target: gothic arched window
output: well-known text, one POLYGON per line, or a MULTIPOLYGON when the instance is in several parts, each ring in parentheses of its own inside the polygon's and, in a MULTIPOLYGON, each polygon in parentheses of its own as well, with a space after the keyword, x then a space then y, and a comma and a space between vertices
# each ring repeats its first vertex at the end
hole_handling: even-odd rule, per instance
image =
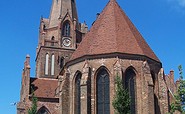
POLYGON ((74 90, 75 94, 74 93, 75 97, 75 103, 74 101, 75 105, 75 114, 81 114, 81 87, 80 82, 81 84, 81 78, 82 74, 81 73, 77 73, 75 81, 75 92, 74 90))
POLYGON ((45 61, 45 75, 48 75, 49 63, 49 54, 46 54, 45 61))
POLYGON ((63 68, 64 64, 64 57, 61 57, 60 60, 60 68, 63 68))
POLYGON ((51 75, 54 75, 54 71, 55 61, 55 56, 56 55, 52 54, 51 59, 51 75))
POLYGON ((67 21, 66 21, 63 26, 62 32, 62 36, 64 36, 69 37, 70 35, 70 23, 67 21))
POLYGON ((135 88, 136 84, 136 75, 134 71, 135 70, 129 69, 128 69, 125 74, 125 88, 128 89, 131 100, 130 108, 131 112, 131 114, 135 114, 136 112, 136 110, 135 103, 136 105, 135 96, 136 86, 135 88))
POLYGON ((102 69, 97 73, 96 86, 96 98, 97 96, 96 100, 97 104, 96 106, 97 114, 110 114, 110 90, 109 85, 110 81, 109 80, 109 76, 108 72, 104 69, 102 69))
POLYGON ((44 106, 42 107, 38 110, 37 114, 50 114, 48 110, 47 111, 47 107, 46 109, 44 106))
POLYGON ((51 41, 51 46, 54 46, 56 44, 54 42, 55 38, 56 37, 52 36, 51 41))

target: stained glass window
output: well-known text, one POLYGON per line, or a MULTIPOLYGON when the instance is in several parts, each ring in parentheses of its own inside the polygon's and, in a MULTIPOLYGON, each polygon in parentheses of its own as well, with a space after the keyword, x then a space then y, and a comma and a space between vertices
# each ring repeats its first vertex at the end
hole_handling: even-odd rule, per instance
POLYGON ((109 85, 110 81, 109 80, 109 76, 108 72, 104 69, 102 69, 98 72, 97 76, 96 85, 97 106, 97 114, 110 114, 110 92, 109 85))
POLYGON ((81 84, 80 86, 81 79, 81 75, 82 77, 81 73, 78 73, 76 77, 75 84, 75 114, 80 114, 81 112, 81 84))
POLYGON ((125 77, 125 88, 128 89, 130 97, 131 97, 131 103, 130 107, 131 111, 131 114, 135 114, 136 112, 136 110, 135 107, 136 109, 135 104, 136 104, 135 101, 135 90, 136 92, 135 85, 135 80, 136 76, 135 72, 131 69, 128 69, 125 74, 126 74, 125 77))

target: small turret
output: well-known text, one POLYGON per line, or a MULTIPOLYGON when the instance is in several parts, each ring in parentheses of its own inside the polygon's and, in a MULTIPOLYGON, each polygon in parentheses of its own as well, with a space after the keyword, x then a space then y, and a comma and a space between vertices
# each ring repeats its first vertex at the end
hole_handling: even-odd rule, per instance
POLYGON ((30 77, 30 68, 31 70, 30 63, 30 56, 28 55, 27 54, 26 59, 24 63, 24 68, 22 74, 22 82, 21 95, 20 94, 21 98, 21 102, 24 102, 28 100, 29 98, 29 91, 30 77))
POLYGON ((171 70, 170 73, 170 78, 171 82, 175 83, 174 82, 174 70, 171 70))

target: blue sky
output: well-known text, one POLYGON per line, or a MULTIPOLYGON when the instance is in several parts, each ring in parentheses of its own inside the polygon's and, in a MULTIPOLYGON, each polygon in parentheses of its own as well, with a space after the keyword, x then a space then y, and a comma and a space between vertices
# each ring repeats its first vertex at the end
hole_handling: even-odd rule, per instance
MULTIPOLYGON (((39 22, 41 15, 44 17, 48 17, 50 12, 51 0, 25 0, 27 1, 19 0, 3 0, 0 4, 0 50, 1 54, 0 59, 0 73, 1 79, 0 88, 1 86, 0 95, 0 114, 16 114, 16 106, 12 106, 11 103, 19 101, 20 93, 21 76, 22 72, 23 64, 26 54, 30 54, 31 58, 31 66, 32 70, 31 75, 34 76, 35 72, 35 63, 36 49, 38 40, 38 36, 39 22)), ((185 0, 117 0, 120 5, 138 29, 142 35, 159 58, 163 64, 166 75, 171 69, 175 70, 176 78, 178 78, 178 72, 177 68, 180 63, 185 67, 185 4, 185 0)), ((78 15, 81 22, 86 21, 89 27, 96 18, 96 13, 101 12, 105 6, 108 0, 77 0, 78 15)))

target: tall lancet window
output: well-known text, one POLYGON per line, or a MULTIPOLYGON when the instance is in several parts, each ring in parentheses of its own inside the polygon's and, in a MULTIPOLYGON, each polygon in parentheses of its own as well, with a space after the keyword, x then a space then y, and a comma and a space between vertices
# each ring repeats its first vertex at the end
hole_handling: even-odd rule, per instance
POLYGON ((62 31, 62 36, 64 36, 69 37, 70 35, 70 25, 69 21, 68 21, 64 22, 64 23, 62 31))
POLYGON ((135 88, 136 84, 136 75, 133 69, 128 69, 125 74, 125 88, 128 89, 130 97, 131 97, 131 103, 130 107, 131 111, 131 114, 135 114, 136 113, 136 109, 135 105, 136 103, 135 96, 136 86, 135 88))
POLYGON ((46 54, 45 61, 45 75, 48 75, 48 72, 49 68, 48 70, 49 66, 49 54, 46 54))
POLYGON ((109 75, 107 71, 104 68, 102 69, 97 73, 96 86, 96 100, 97 104, 96 106, 97 114, 110 114, 110 92, 109 83, 110 83, 109 79, 109 75))
POLYGON ((74 90, 75 94, 74 93, 75 97, 75 103, 74 101, 75 105, 74 103, 75 107, 75 112, 73 113, 77 114, 81 114, 81 83, 80 85, 81 81, 81 78, 82 74, 81 73, 77 73, 75 81, 75 92, 74 90))
POLYGON ((54 75, 54 71, 55 61, 55 56, 56 55, 52 54, 51 61, 51 75, 54 75))
POLYGON ((60 68, 63 68, 64 66, 64 57, 61 57, 60 62, 60 68))

